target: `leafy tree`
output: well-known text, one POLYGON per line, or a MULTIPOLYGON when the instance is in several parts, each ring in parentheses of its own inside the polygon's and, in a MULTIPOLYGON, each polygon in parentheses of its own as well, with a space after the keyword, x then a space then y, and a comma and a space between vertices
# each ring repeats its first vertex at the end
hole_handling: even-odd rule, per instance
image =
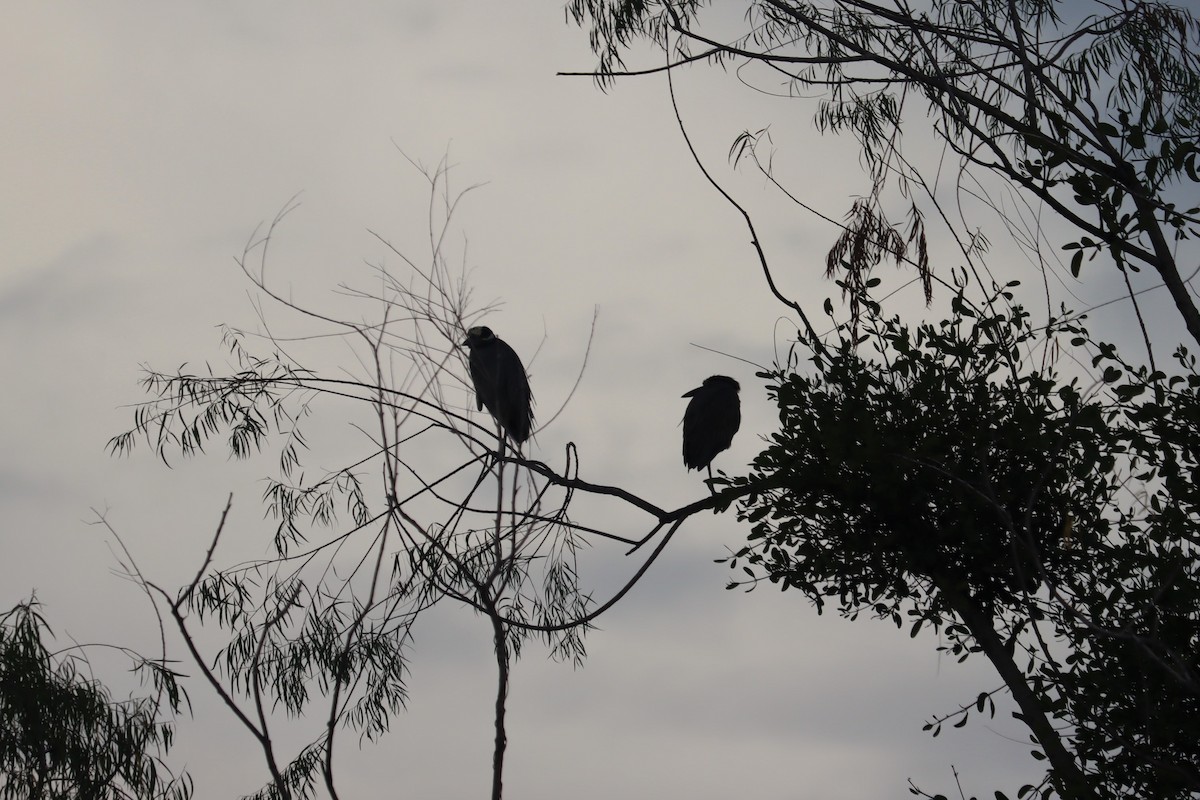
MULTIPOLYGON (((1045 797, 1189 797, 1200 788, 1198 718, 1200 711, 1200 538, 1196 526, 1200 496, 1193 480, 1200 456, 1200 380, 1193 355, 1178 351, 1182 374, 1172 377, 1121 362, 1113 347, 1091 341, 1078 321, 1055 321, 1049 333, 1034 328, 1021 306, 974 306, 959 292, 951 319, 909 327, 868 300, 865 327, 858 338, 846 323, 836 344, 806 346, 813 374, 803 374, 792 363, 765 376, 780 410, 780 431, 735 488, 746 493, 739 514, 754 525, 748 542, 730 562, 747 568, 750 584, 764 579, 806 595, 820 610, 830 603, 851 620, 864 613, 939 632, 947 652, 961 660, 981 652, 1004 681, 1048 766, 1045 797), (1105 383, 1090 387, 1059 375, 1045 349, 1066 335, 1095 345, 1105 383)), ((995 711, 987 692, 952 717, 963 725, 971 712, 995 711)))
POLYGON ((169 718, 180 711, 186 698, 175 674, 160 660, 149 660, 127 650, 136 671, 150 679, 156 691, 150 696, 118 701, 88 671, 81 647, 53 653, 45 646, 51 632, 34 598, 0 615, 0 798, 7 800, 44 800, 75 798, 94 800, 155 799, 183 800, 191 796, 191 782, 186 773, 174 777, 162 760, 174 744, 174 724, 169 718))
MULTIPOLYGON (((675 70, 702 61, 756 65, 796 97, 824 93, 813 116, 818 130, 856 136, 870 190, 854 202, 826 260, 849 309, 830 337, 818 335, 802 306, 778 292, 757 234, 754 244, 772 291, 797 314, 800 333, 788 359, 763 375, 780 410, 780 429, 745 477, 731 480, 722 494, 740 498, 739 514, 753 525, 750 540, 731 560, 751 586, 765 580, 804 594, 820 610, 830 603, 852 620, 865 613, 939 631, 949 652, 962 659, 981 652, 996 669, 1048 767, 1043 781, 1019 787, 1018 796, 1183 798, 1200 791, 1200 593, 1195 476, 1200 430, 1195 357, 1180 345, 1171 365, 1158 364, 1129 273, 1149 268, 1165 286, 1191 339, 1200 343, 1200 317, 1188 282, 1200 209, 1191 207, 1200 132, 1200 25, 1190 11, 1160 2, 1068 3, 1051 0, 932 0, 922 3, 747 1, 743 28, 736 31, 700 1, 573 0, 568 9, 590 32, 602 84, 626 75, 675 70), (1008 283, 987 278, 986 236, 945 209, 960 204, 966 183, 982 192, 988 175, 1024 199, 1034 219, 1048 209, 1071 230, 1063 243, 1074 277, 1099 256, 1122 273, 1145 340, 1148 365, 1126 362, 1113 345, 1091 338, 1082 315, 1051 309, 1037 322, 1008 283), (886 257, 915 266, 929 302, 940 284, 949 292, 950 315, 940 322, 907 321, 885 310, 873 271, 886 257), (901 137, 915 128, 933 135, 956 158, 959 177, 949 197, 901 137), (941 280, 930 255, 931 218, 959 248, 952 283, 941 280), (639 39, 665 50, 667 65, 632 70, 623 61, 639 39)), ((754 164, 791 200, 805 204, 780 181, 760 149, 771 140, 765 130, 741 135, 730 150, 735 163, 754 164)), ((985 691, 958 712, 931 721, 928 730, 995 708, 985 691)), ((1017 240, 1047 273, 1040 220, 1017 240)), ((697 156, 697 163, 715 187, 754 223, 697 156)), ((764 85, 753 71, 738 69, 743 80, 764 85)), ((1010 231, 1022 225, 1000 214, 1010 231)))

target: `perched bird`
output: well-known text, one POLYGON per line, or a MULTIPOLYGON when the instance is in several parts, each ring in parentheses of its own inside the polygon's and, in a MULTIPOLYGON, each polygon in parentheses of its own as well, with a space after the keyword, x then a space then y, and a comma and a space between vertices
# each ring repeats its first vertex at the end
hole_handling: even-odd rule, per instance
POLYGON ((682 397, 691 398, 683 417, 683 459, 687 469, 708 469, 710 480, 712 476, 711 463, 717 454, 729 448, 741 422, 739 392, 741 386, 729 376, 715 375, 704 380, 701 386, 686 393, 682 397))
POLYGON ((528 439, 533 424, 532 397, 526 373, 519 356, 507 343, 497 337, 489 327, 479 326, 470 328, 463 345, 469 348, 469 369, 477 399, 477 409, 486 408, 508 436, 518 445, 528 439))

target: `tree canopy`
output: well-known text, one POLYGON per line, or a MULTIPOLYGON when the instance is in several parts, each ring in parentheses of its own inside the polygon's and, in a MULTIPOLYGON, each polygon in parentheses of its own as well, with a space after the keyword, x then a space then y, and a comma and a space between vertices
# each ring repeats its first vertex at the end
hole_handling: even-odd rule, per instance
MULTIPOLYGON (((811 374, 790 365, 765 376, 780 411, 780 429, 747 476, 732 483, 747 492, 739 514, 754 526, 747 543, 730 562, 745 567, 749 585, 763 579, 806 595, 819 609, 830 603, 846 616, 877 615, 910 627, 913 637, 926 625, 939 632, 947 651, 961 660, 980 652, 996 666, 1049 766, 1046 789, 1065 797, 1190 797, 1200 785, 1198 740, 1200 625, 1200 570, 1197 566, 1199 494, 1193 480, 1200 456, 1200 379, 1193 356, 1179 350, 1180 376, 1125 364, 1111 347, 1091 340, 1077 322, 1057 322, 1048 332, 1032 328, 1028 314, 1001 291, 994 305, 974 306, 959 293, 952 318, 911 328, 896 317, 884 318, 870 301, 861 339, 844 326, 837 344, 810 348, 811 374), (1105 381, 1099 388, 1059 374, 1049 349, 1063 336, 1095 345, 1105 381)), ((974 710, 982 713, 991 696, 981 694, 974 710)))

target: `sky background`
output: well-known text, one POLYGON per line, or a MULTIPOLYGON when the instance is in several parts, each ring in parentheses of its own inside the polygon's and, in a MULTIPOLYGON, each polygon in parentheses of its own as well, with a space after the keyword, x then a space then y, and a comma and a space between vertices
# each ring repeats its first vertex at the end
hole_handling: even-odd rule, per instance
MULTIPOLYGON (((596 308, 599 316, 584 379, 567 410, 537 437, 535 454, 553 463, 567 440, 579 445, 584 479, 631 488, 664 508, 703 497, 703 483, 679 463, 680 395, 716 372, 742 383, 743 430, 716 466, 736 472, 757 453, 775 418, 754 367, 703 348, 768 365, 796 325, 767 291, 741 220, 698 173, 677 130, 662 76, 626 81, 604 94, 587 79, 555 75, 592 66, 585 32, 566 24, 558 3, 380 2, 110 2, 24 3, 9 9, 0 36, 0 323, 4 426, 0 428, 0 608, 36 593, 62 641, 117 643, 154 651, 154 618, 144 596, 117 575, 111 535, 94 521, 103 512, 150 577, 170 587, 187 582, 199 564, 228 494, 235 498, 227 534, 234 549, 264 556, 271 531, 258 500, 271 458, 232 462, 218 450, 166 470, 145 448, 119 460, 106 454, 106 441, 131 425, 142 365, 223 364, 219 324, 257 328, 253 289, 235 263, 255 229, 298 196, 299 205, 277 229, 268 270, 274 286, 297 302, 333 313, 368 314, 337 291, 340 284, 369 285, 373 263, 401 268, 372 231, 410 254, 427 249, 428 185, 407 158, 432 166, 448 158, 454 187, 474 186, 452 223, 454 257, 468 266, 477 299, 503 303, 486 321, 528 361, 539 413, 558 408, 575 383, 596 308)), ((939 656, 930 634, 913 640, 890 624, 820 616, 796 594, 726 592, 727 568, 713 562, 743 541, 747 530, 729 514, 691 520, 638 587, 599 621, 584 668, 549 662, 540 646, 529 646, 511 679, 507 789, 509 797, 872 798, 908 796, 905 781, 953 795, 956 768, 968 795, 1014 790, 1042 773, 1020 728, 1002 716, 930 739, 920 725, 999 685, 982 661, 961 665, 939 656)), ((835 219, 868 187, 849 142, 818 138, 811 130, 812 104, 745 90, 735 74, 700 68, 679 77, 680 107, 705 162, 755 211, 782 290, 816 315, 833 288, 820 274, 836 229, 773 195, 760 176, 729 171, 725 154, 737 133, 771 125, 783 175, 805 200, 835 219)), ((448 605, 422 621, 414 644, 409 707, 382 742, 345 756, 342 796, 481 797, 488 791, 494 678, 486 620, 448 605)), ((201 799, 233 797, 256 790, 268 777, 251 739, 204 685, 193 681, 194 719, 182 720, 174 762, 190 768, 201 799)), ((587 579, 608 587, 638 566, 601 541, 589 555, 587 579)), ((333 408, 324 435, 357 453, 366 445, 333 408)), ((272 329, 289 336, 313 333, 312 324, 273 308, 272 329)), ((1094 302, 1120 291, 1103 275, 1075 292, 1094 302)), ((1127 320, 1097 315, 1102 331, 1122 338, 1127 320)), ((323 468, 336 468, 337 446, 313 456, 323 468)), ((356 370, 330 349, 324 368, 356 370)), ((129 691, 118 663, 105 679, 129 691)), ((1016 259, 1007 267, 1028 280, 1034 273, 1016 259)))

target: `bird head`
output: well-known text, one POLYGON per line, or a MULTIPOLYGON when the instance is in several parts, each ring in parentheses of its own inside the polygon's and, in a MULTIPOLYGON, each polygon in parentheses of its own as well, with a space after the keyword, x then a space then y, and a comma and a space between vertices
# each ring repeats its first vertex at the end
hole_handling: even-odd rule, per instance
POLYGON ((737 381, 730 377, 722 375, 714 375, 705 379, 701 386, 686 393, 682 397, 693 397, 700 393, 710 394, 714 392, 731 391, 736 394, 740 391, 740 385, 737 381))
POLYGON ((740 385, 737 381, 730 377, 722 375, 714 375, 704 380, 703 385, 712 388, 722 388, 736 392, 740 392, 740 385))
POLYGON ((483 326, 471 327, 467 332, 467 338, 462 344, 470 348, 482 345, 486 345, 494 342, 496 338, 493 332, 489 327, 483 326))

